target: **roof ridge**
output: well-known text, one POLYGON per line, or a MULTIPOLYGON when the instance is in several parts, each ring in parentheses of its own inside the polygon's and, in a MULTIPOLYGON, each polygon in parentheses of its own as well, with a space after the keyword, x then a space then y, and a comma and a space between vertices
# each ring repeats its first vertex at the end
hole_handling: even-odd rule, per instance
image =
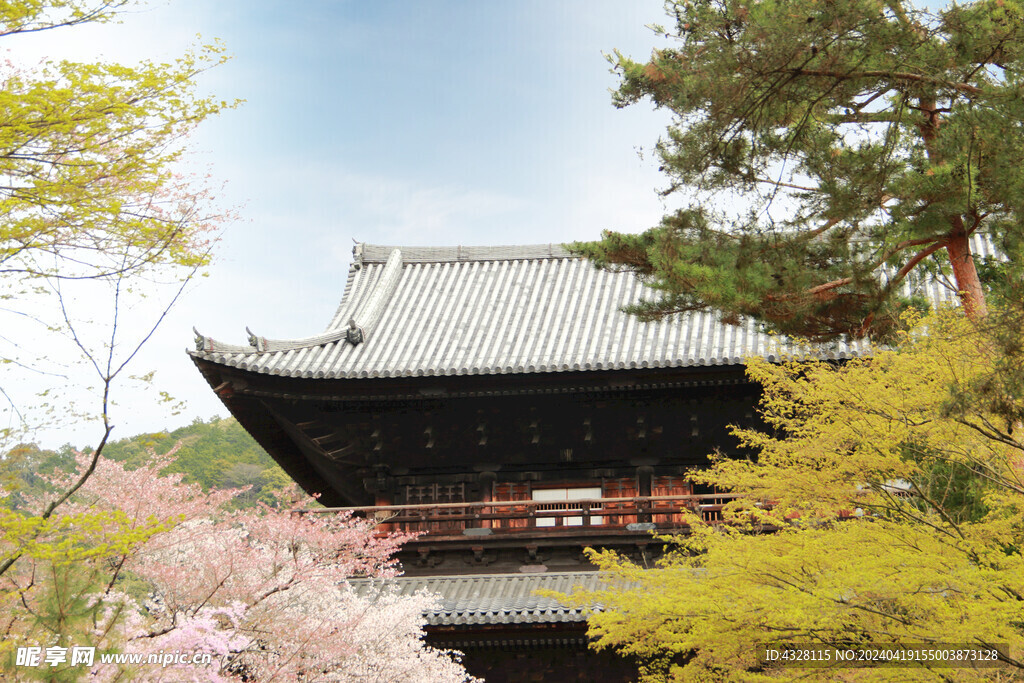
POLYGON ((395 248, 401 251, 403 264, 412 263, 438 263, 455 262, 530 260, 579 258, 572 254, 560 243, 525 245, 471 246, 389 246, 358 243, 353 250, 354 264, 375 263, 384 263, 395 248))

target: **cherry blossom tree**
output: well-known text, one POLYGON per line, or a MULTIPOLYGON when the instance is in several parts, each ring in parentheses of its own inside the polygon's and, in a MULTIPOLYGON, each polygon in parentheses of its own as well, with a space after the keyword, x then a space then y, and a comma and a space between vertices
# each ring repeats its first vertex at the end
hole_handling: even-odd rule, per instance
MULTIPOLYGON (((240 490, 203 492, 198 485, 182 483, 180 474, 158 476, 173 460, 174 449, 133 471, 102 457, 76 496, 56 513, 47 527, 33 530, 44 554, 25 551, 22 562, 1 577, 3 593, 20 597, 10 604, 3 640, 18 645, 56 646, 89 645, 100 651, 153 656, 184 654, 184 661, 167 665, 93 662, 92 666, 65 664, 31 670, 49 679, 56 674, 74 680, 83 675, 99 680, 181 680, 183 676, 205 681, 374 680, 425 682, 471 680, 452 653, 428 647, 423 642, 423 613, 436 599, 431 595, 398 596, 385 581, 398 572, 392 554, 411 535, 377 533, 371 521, 343 516, 302 515, 296 511, 266 507, 230 512, 223 508, 240 490), (382 580, 369 597, 357 595, 346 581, 354 576, 382 580), (208 663, 192 663, 196 655, 209 655, 208 663)), ((52 480, 58 489, 80 476, 76 473, 52 480)), ((92 464, 91 454, 80 456, 81 469, 92 464)))

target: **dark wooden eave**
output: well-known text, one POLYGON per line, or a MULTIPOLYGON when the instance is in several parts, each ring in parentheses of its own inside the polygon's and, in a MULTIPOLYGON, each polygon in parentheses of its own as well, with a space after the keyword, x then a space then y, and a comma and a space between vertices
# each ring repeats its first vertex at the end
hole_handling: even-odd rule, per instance
MULTIPOLYGON (((664 395, 694 392, 695 396, 717 391, 753 396, 757 389, 744 377, 742 366, 703 367, 472 376, 385 378, 346 380, 310 379, 274 376, 236 369, 193 356, 193 361, 232 414, 306 491, 320 493, 324 504, 331 506, 373 504, 360 478, 366 474, 354 463, 375 448, 387 452, 387 445, 379 442, 390 435, 371 437, 375 417, 386 412, 421 430, 431 412, 453 404, 477 406, 534 404, 558 407, 559 417, 542 410, 542 420, 587 420, 571 407, 581 401, 643 404, 664 395), (366 426, 358 444, 334 422, 354 413, 362 414, 366 426)), ((441 419, 439 429, 475 430, 483 446, 489 430, 493 431, 491 443, 479 453, 484 460, 510 428, 508 414, 494 410, 487 416, 462 415, 460 425, 450 425, 441 419)), ((643 417, 628 417, 640 425, 616 425, 623 431, 644 433, 643 417)), ((444 469, 443 458, 437 460, 439 473, 444 469)), ((598 424, 593 429, 608 429, 608 424, 598 424)))

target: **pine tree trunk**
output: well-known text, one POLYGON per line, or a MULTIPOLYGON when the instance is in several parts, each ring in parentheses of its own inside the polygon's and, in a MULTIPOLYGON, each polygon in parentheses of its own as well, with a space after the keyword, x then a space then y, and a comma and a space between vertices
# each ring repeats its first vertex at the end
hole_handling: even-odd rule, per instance
MULTIPOLYGON (((955 215, 950 217, 952 229, 946 245, 958 292, 966 314, 971 320, 978 320, 988 315, 984 294, 970 250, 968 233, 960 216, 955 215)), ((921 111, 924 117, 919 126, 929 161, 938 166, 945 165, 945 161, 936 149, 935 145, 941 121, 934 95, 920 98, 921 111)))
POLYGON ((987 309, 984 294, 971 252, 967 234, 961 228, 949 240, 946 247, 952 268, 956 285, 966 314, 970 319, 977 320, 987 315, 987 309))

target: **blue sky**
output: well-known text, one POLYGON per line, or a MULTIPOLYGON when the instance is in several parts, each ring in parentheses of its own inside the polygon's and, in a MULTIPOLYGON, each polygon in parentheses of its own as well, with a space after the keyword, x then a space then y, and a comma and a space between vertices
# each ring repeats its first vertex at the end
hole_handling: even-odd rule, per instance
MULTIPOLYGON (((616 111, 608 93, 616 82, 602 53, 617 49, 641 59, 660 41, 645 25, 664 19, 660 0, 358 2, 354 1, 184 0, 148 6, 127 16, 121 25, 67 29, 64 33, 24 37, 7 45, 18 58, 41 56, 128 61, 172 58, 197 40, 221 39, 233 59, 201 78, 200 90, 247 102, 203 126, 194 137, 190 166, 227 182, 221 202, 238 208, 239 219, 226 226, 210 275, 194 283, 134 364, 135 374, 155 370, 154 387, 188 403, 183 413, 170 417, 151 391, 115 386, 117 437, 167 428, 225 412, 184 352, 192 342, 191 326, 227 342, 244 343, 246 324, 263 337, 301 337, 321 331, 340 300, 353 241, 410 245, 527 244, 596 238, 602 229, 638 231, 654 224, 665 210, 655 191, 663 183, 652 157, 637 152, 652 147, 668 119, 645 104, 616 111)), ((36 436, 44 444, 90 444, 97 430, 61 427, 36 436)), ((71 376, 69 386, 88 382, 71 376)))

